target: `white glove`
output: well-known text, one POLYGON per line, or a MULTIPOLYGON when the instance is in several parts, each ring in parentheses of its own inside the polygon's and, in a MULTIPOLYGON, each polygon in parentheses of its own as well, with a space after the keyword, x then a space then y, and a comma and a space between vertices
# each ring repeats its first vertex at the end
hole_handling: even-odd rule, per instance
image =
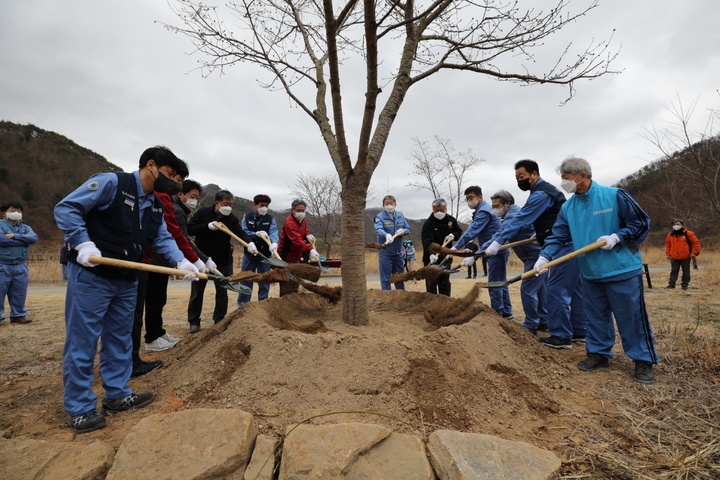
POLYGON ((187 271, 191 272, 181 278, 184 280, 193 281, 197 281, 198 279, 197 275, 199 272, 195 265, 185 258, 178 262, 176 269, 187 271))
POLYGON ((404 229, 401 228, 396 230, 396 234, 397 236, 401 236, 405 234, 405 229, 404 229))
POLYGON ((599 247, 603 250, 610 250, 616 245, 621 241, 617 235, 618 234, 613 233, 614 234, 599 237, 597 241, 604 240, 607 242, 605 246, 599 247))
POLYGON ((540 256, 534 265, 534 269, 538 272, 536 275, 537 276, 547 273, 547 269, 543 269, 542 267, 550 261, 544 257, 540 256))
POLYGON ((89 261, 89 256, 95 256, 102 257, 102 254, 96 246, 93 241, 88 241, 80 244, 75 247, 78 253, 76 260, 80 265, 87 267, 94 267, 98 265, 89 261))
POLYGON ((199 259, 195 262, 193 262, 193 265, 197 268, 198 272, 205 272, 206 270, 206 264, 200 259, 199 259))
POLYGON ((248 252, 253 255, 257 255, 258 251, 254 242, 249 242, 247 248, 248 252))
POLYGON ((308 242, 313 243, 316 241, 316 237, 313 235, 312 234, 308 234, 306 237, 306 240, 307 238, 308 242))
POLYGON ((439 258, 438 255, 434 254, 432 254, 429 256, 430 264, 434 264, 438 259, 439 258))
POLYGON ((454 246, 450 248, 450 250, 457 251, 457 246, 454 246))
POLYGON ((485 256, 492 256, 496 255, 499 251, 501 246, 501 244, 496 241, 493 241, 485 250, 485 256))
POLYGON ((208 224, 208 228, 212 231, 214 231, 218 230, 218 226, 217 228, 214 224, 216 222, 211 222, 208 224))
POLYGON ((393 236, 391 234, 387 233, 386 232, 386 237, 385 244, 388 244, 392 242, 393 240, 393 236))
POLYGON ((271 243, 269 247, 269 249, 271 252, 275 252, 276 251, 278 247, 277 243, 271 243))
POLYGON ((217 264, 210 258, 212 257, 208 257, 207 261, 205 263, 206 268, 211 271, 212 271, 217 268, 217 264))
POLYGON ((444 243, 446 242, 453 241, 455 238, 454 234, 450 233, 444 239, 444 243))
POLYGON ((257 236, 264 240, 267 239, 269 239, 269 235, 266 231, 262 230, 255 232, 257 236))
POLYGON ((462 264, 466 267, 469 267, 474 264, 476 260, 475 257, 471 256, 469 257, 467 257, 462 260, 462 264))
POLYGON ((313 259, 319 258, 320 255, 319 254, 315 249, 311 249, 310 254, 310 258, 313 259))

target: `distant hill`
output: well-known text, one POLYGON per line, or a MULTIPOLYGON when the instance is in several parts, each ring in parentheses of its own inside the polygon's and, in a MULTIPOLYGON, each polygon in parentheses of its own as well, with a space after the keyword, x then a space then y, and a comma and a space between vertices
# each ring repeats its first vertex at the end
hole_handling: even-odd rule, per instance
MULTIPOLYGON (((53 209, 55 204, 95 172, 122 171, 120 167, 111 163, 101 155, 78 145, 71 140, 54 132, 44 130, 31 124, 22 125, 0 120, 0 202, 15 200, 23 204, 24 216, 28 223, 38 234, 41 240, 53 240, 52 249, 62 241, 62 234, 56 227, 53 217, 53 209)), ((42 245, 36 247, 42 249, 42 245)))

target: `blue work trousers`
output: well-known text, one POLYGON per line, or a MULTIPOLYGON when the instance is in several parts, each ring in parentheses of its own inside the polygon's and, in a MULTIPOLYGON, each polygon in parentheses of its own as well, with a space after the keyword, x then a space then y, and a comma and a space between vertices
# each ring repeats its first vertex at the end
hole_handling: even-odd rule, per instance
MULTIPOLYGON (((547 289, 547 303, 549 332, 551 336, 555 336, 569 340, 574 337, 579 338, 586 336, 587 322, 583 298, 583 281, 577 259, 571 259, 548 270, 547 289)), ((566 246, 557 254, 556 258, 571 252, 573 248, 571 243, 570 246, 566 246)))
MULTIPOLYGON (((389 280, 393 273, 403 273, 405 268, 404 258, 401 254, 385 253, 380 249, 379 256, 379 269, 381 288, 383 290, 391 290, 391 286, 389 280)), ((398 290, 404 290, 404 282, 396 282, 394 287, 398 290)))
MULTIPOLYGON (((503 282, 507 281, 507 263, 509 255, 509 250, 505 249, 499 251, 497 255, 491 256, 487 258, 488 266, 488 282, 503 282)), ((496 312, 504 317, 508 317, 512 316, 512 306, 510 301, 509 290, 507 286, 499 288, 489 288, 489 293, 491 308, 496 312)))
MULTIPOLYGON (((270 264, 263 262, 259 256, 244 254, 242 262, 241 270, 244 271, 256 272, 260 274, 268 272, 272 268, 270 264)), ((237 306, 239 309, 244 303, 248 303, 251 301, 252 290, 255 282, 242 282, 242 285, 247 286, 251 291, 249 294, 238 293, 237 306)), ((258 283, 258 301, 263 300, 268 298, 270 287, 270 283, 258 283)))
POLYGON ((613 320, 613 315, 621 337, 623 349, 626 355, 634 361, 642 361, 654 364, 658 363, 658 356, 656 351, 654 338, 644 300, 642 272, 636 276, 622 280, 607 282, 584 281, 584 292, 585 308, 588 320, 587 328, 586 349, 588 354, 598 354, 611 359, 616 336, 613 320))
POLYGON ((10 317, 14 318, 27 316, 27 311, 25 305, 28 286, 28 267, 26 263, 10 264, 6 264, 0 263, 0 320, 4 319, 4 308, 6 295, 10 308, 10 317))
MULTIPOLYGON (((520 291, 525 320, 522 326, 535 335, 540 325, 547 325, 546 292, 547 275, 534 276, 534 275, 522 280, 520 291)), ((536 259, 529 259, 524 262, 524 273, 533 270, 536 259)))
POLYGON ((63 358, 64 408, 72 416, 80 415, 97 408, 97 397, 92 389, 94 381, 94 363, 97 351, 98 339, 101 339, 100 354, 100 375, 107 400, 123 398, 133 393, 127 383, 132 371, 131 351, 132 347, 131 335, 137 294, 137 281, 103 278, 74 263, 69 263, 68 268, 69 279, 66 296, 65 315, 66 335, 63 358))

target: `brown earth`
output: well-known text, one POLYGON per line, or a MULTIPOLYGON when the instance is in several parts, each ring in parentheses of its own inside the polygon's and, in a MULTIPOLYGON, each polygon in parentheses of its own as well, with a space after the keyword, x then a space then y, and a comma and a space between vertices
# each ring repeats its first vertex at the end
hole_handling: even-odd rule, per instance
MULTIPOLYGON (((564 461, 563 478, 716 478, 720 468, 720 448, 715 431, 720 420, 720 359, 713 365, 713 348, 717 349, 718 301, 708 281, 712 273, 696 272, 689 292, 647 289, 646 298, 663 362, 655 368, 659 381, 648 387, 631 381, 632 363, 622 352, 619 340, 611 368, 587 374, 574 367, 585 355, 581 345, 565 352, 548 349, 518 325, 522 318, 517 283, 510 287, 516 314, 515 322, 503 319, 487 308, 487 290, 481 290, 480 301, 467 306, 477 312, 467 323, 437 328, 424 319, 428 312, 451 311, 476 282, 454 276, 453 299, 423 293, 424 283, 408 283, 408 291, 381 292, 376 282, 369 282, 370 326, 350 327, 341 321, 342 306, 304 290, 298 294, 232 309, 226 320, 215 326, 204 320, 200 334, 186 334, 185 309, 189 288, 182 282, 171 282, 166 318, 167 331, 183 339, 176 348, 144 358, 164 360, 165 368, 129 382, 135 392, 152 391, 158 396, 148 408, 111 416, 107 428, 77 437, 67 425, 68 418, 62 407, 63 293, 29 293, 30 326, 0 324, 0 430, 6 438, 23 437, 62 441, 102 439, 117 447, 133 425, 149 414, 197 408, 236 408, 255 414, 261 432, 280 437, 288 425, 304 421, 315 423, 362 422, 380 424, 425 438, 437 428, 484 433, 526 442, 555 451, 564 461)), ((211 318, 213 295, 210 287, 206 293, 205 318, 211 318)), ((660 272, 653 283, 662 286, 667 272, 660 272)), ((96 382, 96 391, 102 399, 102 387, 96 382)), ((270 297, 278 297, 275 284, 270 297)))

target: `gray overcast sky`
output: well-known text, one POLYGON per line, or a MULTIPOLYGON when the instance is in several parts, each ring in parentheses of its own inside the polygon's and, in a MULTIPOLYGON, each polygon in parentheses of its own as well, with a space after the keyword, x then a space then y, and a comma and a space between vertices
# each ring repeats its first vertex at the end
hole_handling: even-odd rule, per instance
MULTIPOLYGON (((129 171, 135 169, 141 152, 148 146, 164 144, 190 163, 191 177, 205 184, 215 183, 246 199, 263 192, 273 196, 273 208, 288 208, 289 192, 298 172, 321 175, 335 172, 315 124, 282 93, 261 89, 256 80, 269 78, 260 69, 244 63, 204 79, 196 67, 199 59, 188 38, 168 32, 159 22, 180 24, 164 0, 128 0, 120 2, 89 0, 3 0, 0 4, 0 119, 18 123, 30 123, 66 136, 129 171)), ((511 191, 520 205, 528 196, 515 187, 513 165, 520 157, 538 160, 543 177, 559 186, 554 169, 569 153, 583 156, 593 164, 595 180, 610 185, 659 156, 657 149, 641 136, 646 129, 667 127, 672 118, 667 108, 679 99, 686 106, 697 101, 693 128, 704 130, 709 108, 719 108, 720 60, 720 3, 716 0, 601 0, 598 8, 551 40, 555 44, 606 39, 614 29, 614 45, 622 48, 614 67, 624 73, 577 84, 576 98, 560 107, 568 92, 563 86, 521 86, 467 73, 440 73, 411 88, 392 131, 386 151, 373 179, 374 203, 388 191, 398 197, 398 208, 411 218, 424 218, 430 213, 430 193, 405 186, 413 179, 409 158, 415 137, 431 141, 434 135, 450 139, 458 150, 471 149, 476 156, 487 159, 468 179, 482 187, 487 197, 500 187, 511 191)), ((519 4, 536 5, 549 2, 521 0, 519 4)), ((352 126, 358 124, 351 111, 346 111, 352 126)))

